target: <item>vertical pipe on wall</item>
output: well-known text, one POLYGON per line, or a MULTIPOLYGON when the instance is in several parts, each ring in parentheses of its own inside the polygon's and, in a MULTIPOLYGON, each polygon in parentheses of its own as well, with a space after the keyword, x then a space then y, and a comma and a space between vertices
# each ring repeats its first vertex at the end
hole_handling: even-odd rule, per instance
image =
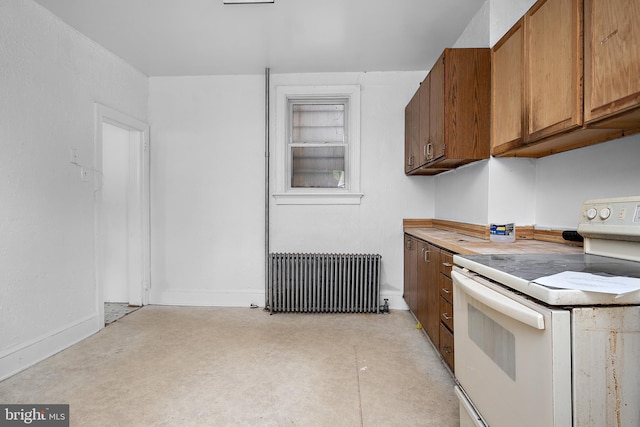
POLYGON ((269 240, 270 235, 269 230, 269 224, 270 212, 269 208, 270 204, 269 186, 270 178, 270 170, 269 166, 270 162, 270 139, 269 135, 270 119, 269 112, 270 108, 269 103, 270 105, 270 69, 265 67, 265 309, 270 309, 269 304, 270 297, 269 282, 270 275, 269 254, 270 247, 269 240))

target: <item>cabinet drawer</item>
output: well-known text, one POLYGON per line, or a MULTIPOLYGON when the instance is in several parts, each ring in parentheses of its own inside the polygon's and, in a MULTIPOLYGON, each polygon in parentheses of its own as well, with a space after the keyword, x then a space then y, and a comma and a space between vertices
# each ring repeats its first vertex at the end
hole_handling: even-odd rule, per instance
POLYGON ((441 273, 439 283, 440 281, 440 296, 452 304, 453 302, 453 290, 452 279, 442 274, 441 273))
POLYGON ((442 356, 444 360, 451 370, 454 371, 454 337, 453 333, 448 330, 445 326, 441 324, 440 327, 440 344, 439 349, 442 356))
POLYGON ((441 260, 440 268, 440 272, 445 275, 449 277, 451 277, 451 272, 453 264, 453 253, 448 252, 444 250, 442 250, 440 256, 440 262, 441 260))
POLYGON ((450 330, 453 330, 453 308, 452 304, 443 298, 440 298, 440 318, 441 322, 445 324, 450 330))

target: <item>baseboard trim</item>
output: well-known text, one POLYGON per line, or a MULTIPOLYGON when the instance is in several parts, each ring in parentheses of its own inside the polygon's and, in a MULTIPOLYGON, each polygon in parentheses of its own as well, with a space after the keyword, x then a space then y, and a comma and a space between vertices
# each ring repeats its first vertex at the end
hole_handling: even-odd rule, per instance
POLYGON ((381 305, 385 304, 384 303, 384 298, 388 299, 389 308, 393 310, 410 310, 404 299, 402 293, 397 291, 391 292, 381 291, 381 305))
POLYGON ((98 325, 99 324, 97 315, 92 315, 83 319, 66 325, 37 338, 10 348, 4 351, 0 352, 0 381, 10 377, 63 350, 73 345, 94 334, 99 330, 98 325))
MULTIPOLYGON (((150 295, 150 304, 155 305, 185 306, 238 307, 249 307, 254 304, 264 308, 265 296, 265 292, 247 291, 208 291, 204 290, 196 291, 191 291, 165 291, 150 295)), ((381 306, 387 297, 390 309, 399 310, 409 310, 402 296, 402 292, 394 291, 389 292, 381 291, 381 306)))
POLYGON ((264 291, 237 291, 183 290, 169 290, 153 293, 151 293, 149 303, 153 305, 197 306, 241 307, 249 307, 253 304, 263 307, 265 300, 265 295, 264 291))

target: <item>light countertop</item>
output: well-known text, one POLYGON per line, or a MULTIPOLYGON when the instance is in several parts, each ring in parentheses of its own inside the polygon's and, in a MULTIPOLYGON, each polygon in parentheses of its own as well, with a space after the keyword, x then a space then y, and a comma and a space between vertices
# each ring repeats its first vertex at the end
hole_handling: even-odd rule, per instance
POLYGON ((433 227, 405 227, 404 232, 414 237, 428 242, 457 254, 469 255, 486 254, 551 254, 555 253, 562 254, 583 253, 583 247, 568 244, 556 243, 530 239, 518 239, 514 242, 510 243, 492 242, 492 241, 459 233, 454 231, 445 230, 433 227))

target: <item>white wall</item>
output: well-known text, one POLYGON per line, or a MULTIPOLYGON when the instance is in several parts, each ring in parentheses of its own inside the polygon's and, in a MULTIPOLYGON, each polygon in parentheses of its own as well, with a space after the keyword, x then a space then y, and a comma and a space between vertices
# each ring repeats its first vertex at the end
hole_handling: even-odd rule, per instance
MULTIPOLYGON (((152 277, 151 304, 235 305, 264 304, 264 76, 240 76, 180 77, 154 77, 150 79, 149 117, 151 122, 152 160, 152 277)), ((271 100, 275 104, 275 86, 280 85, 361 84, 361 186, 364 196, 360 206, 306 206, 276 205, 271 200, 271 251, 348 252, 380 253, 383 257, 383 292, 402 307, 402 219, 408 217, 424 218, 433 216, 433 179, 428 177, 406 177, 403 172, 404 108, 425 73, 403 72, 399 73, 271 74, 271 100)), ((271 136, 275 135, 275 118, 272 114, 271 136)))
POLYGON ((0 379, 52 354, 98 330, 99 324, 94 259, 94 198, 93 177, 87 182, 81 182, 79 167, 70 164, 70 148, 77 148, 79 163, 93 168, 94 142, 94 101, 103 103, 142 120, 146 120, 148 85, 146 77, 63 23, 49 12, 30 0, 5 0, 0 3, 0 343, 0 379))
POLYGON ((479 161, 436 176, 435 193, 435 217, 440 219, 477 224, 486 224, 488 220, 489 189, 488 185, 490 169, 488 161, 479 161))
POLYGON ((486 0, 485 2, 476 14, 471 20, 456 42, 452 47, 457 48, 476 48, 489 47, 491 42, 491 19, 493 11, 490 0, 486 0))
POLYGON ((620 139, 542 158, 537 160, 536 177, 536 224, 541 227, 576 229, 583 201, 588 199, 624 196, 640 196, 640 169, 638 165, 640 158, 640 133, 620 139))
POLYGON ((536 182, 536 160, 524 158, 493 158, 488 161, 490 170, 488 184, 488 210, 487 221, 483 224, 498 223, 515 223, 519 225, 531 225, 536 224, 535 210, 536 206, 535 188, 536 182))
POLYGON ((151 224, 152 284, 150 298, 152 304, 213 305, 248 306, 252 303, 264 305, 264 116, 264 77, 260 75, 247 76, 173 77, 154 77, 150 79, 149 113, 151 128, 151 224))
POLYGON ((490 3, 490 42, 489 46, 493 46, 528 10, 534 4, 536 0, 486 0, 487 3, 490 3))

